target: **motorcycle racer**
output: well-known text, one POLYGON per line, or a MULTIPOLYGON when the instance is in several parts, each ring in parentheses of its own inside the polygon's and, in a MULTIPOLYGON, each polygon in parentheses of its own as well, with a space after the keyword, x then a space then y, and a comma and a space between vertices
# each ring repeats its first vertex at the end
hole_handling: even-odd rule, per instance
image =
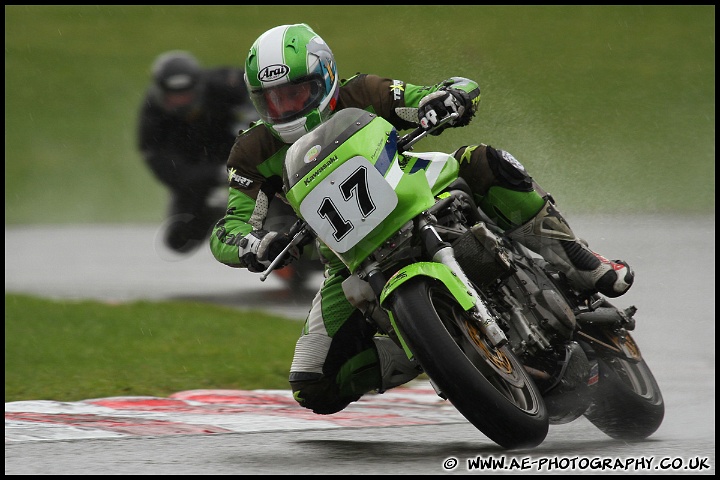
MULTIPOLYGON (((340 80, 331 47, 306 24, 276 26, 262 34, 250 48, 245 65, 245 82, 261 121, 237 137, 227 161, 230 190, 227 213, 216 225, 209 243, 216 260, 229 266, 263 272, 291 240, 286 234, 265 229, 270 203, 283 200, 282 168, 289 146, 340 109, 355 107, 375 113, 390 122, 396 129, 430 128, 451 112, 459 115, 448 127, 466 127, 477 113, 481 90, 475 81, 461 77, 453 77, 426 87, 362 72, 340 80)), ((289 379, 296 401, 318 414, 333 414, 372 390, 383 391, 408 382, 419 374, 418 368, 389 338, 377 335, 375 330, 346 298, 341 284, 350 273, 326 246, 319 246, 326 265, 324 282, 313 301, 295 350, 289 379)), ((459 175, 468 183, 479 207, 508 233, 558 267, 580 291, 598 291, 613 298, 626 292, 634 280, 633 270, 623 261, 610 261, 590 250, 573 232, 558 211, 551 196, 544 192, 511 153, 483 144, 461 146, 453 154, 460 164, 459 175)), ((293 247, 278 268, 299 257, 300 251, 293 247)))
POLYGON ((224 214, 225 198, 214 199, 218 189, 226 190, 224 164, 238 132, 258 118, 249 99, 243 80, 244 71, 240 68, 228 67, 204 68, 192 53, 180 50, 171 50, 158 55, 152 65, 152 80, 145 93, 139 110, 137 128, 137 146, 144 162, 154 176, 168 191, 170 198, 163 240, 168 249, 181 254, 191 253, 207 240, 213 224, 224 214))

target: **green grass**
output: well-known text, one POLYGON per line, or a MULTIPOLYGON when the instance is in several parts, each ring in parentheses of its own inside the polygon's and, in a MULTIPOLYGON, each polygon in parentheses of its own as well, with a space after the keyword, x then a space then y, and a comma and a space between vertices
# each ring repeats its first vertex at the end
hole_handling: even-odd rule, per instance
POLYGON ((714 212, 715 104, 715 6, 432 6, 426 7, 386 6, 5 6, 5 224, 160 222, 164 216, 166 193, 146 169, 135 148, 137 112, 153 58, 162 51, 178 48, 192 50, 205 65, 242 64, 249 46, 260 33, 277 24, 307 21, 332 46, 342 78, 362 70, 425 85, 457 74, 478 80, 483 90, 479 115, 469 127, 445 133, 417 146, 424 150, 450 150, 465 143, 482 142, 511 151, 546 189, 552 192, 566 212, 714 212))
POLYGON ((56 301, 21 295, 5 294, 5 401, 34 400, 78 401, 83 399, 113 396, 165 396, 178 391, 196 389, 253 389, 266 388, 289 389, 288 375, 294 347, 303 323, 259 312, 245 312, 204 304, 173 302, 137 302, 113 305, 90 301, 56 301))

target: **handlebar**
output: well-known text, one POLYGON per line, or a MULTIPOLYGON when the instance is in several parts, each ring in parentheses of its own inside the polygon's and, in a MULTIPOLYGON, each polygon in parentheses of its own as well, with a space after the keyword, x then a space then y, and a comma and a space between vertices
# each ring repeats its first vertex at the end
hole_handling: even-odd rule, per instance
POLYGON ((409 133, 404 135, 397 143, 398 150, 400 153, 411 150, 412 145, 413 145, 426 136, 451 121, 455 119, 460 115, 454 112, 442 119, 434 126, 426 130, 421 127, 419 127, 409 133))
POLYGON ((298 219, 288 232, 288 235, 292 237, 290 242, 288 244, 275 258, 260 276, 260 280, 264 282, 270 274, 275 268, 277 264, 281 262, 289 250, 295 246, 301 247, 306 245, 311 242, 313 238, 307 225, 302 219, 298 219))

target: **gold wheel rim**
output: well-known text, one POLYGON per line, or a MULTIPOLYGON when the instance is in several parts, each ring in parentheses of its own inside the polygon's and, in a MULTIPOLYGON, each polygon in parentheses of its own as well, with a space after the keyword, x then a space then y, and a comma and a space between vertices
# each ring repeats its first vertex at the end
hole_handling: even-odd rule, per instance
POLYGON ((483 336, 475 324, 466 319, 464 319, 466 330, 472 342, 483 352, 485 357, 490 361, 499 372, 512 375, 513 367, 510 361, 502 351, 498 350, 490 350, 486 344, 483 336))
POLYGON ((619 337, 616 334, 608 332, 607 335, 612 342, 618 349, 626 354, 632 358, 636 360, 641 360, 641 356, 639 348, 632 337, 629 333, 626 336, 624 341, 621 341, 619 337))

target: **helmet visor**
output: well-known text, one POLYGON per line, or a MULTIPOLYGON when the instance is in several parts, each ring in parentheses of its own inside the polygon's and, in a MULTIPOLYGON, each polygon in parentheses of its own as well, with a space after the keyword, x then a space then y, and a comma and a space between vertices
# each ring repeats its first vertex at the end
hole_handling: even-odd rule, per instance
POLYGON ((261 118, 266 122, 271 124, 286 123, 297 119, 305 115, 320 104, 324 92, 322 80, 317 77, 305 78, 300 81, 250 92, 250 96, 261 118))

